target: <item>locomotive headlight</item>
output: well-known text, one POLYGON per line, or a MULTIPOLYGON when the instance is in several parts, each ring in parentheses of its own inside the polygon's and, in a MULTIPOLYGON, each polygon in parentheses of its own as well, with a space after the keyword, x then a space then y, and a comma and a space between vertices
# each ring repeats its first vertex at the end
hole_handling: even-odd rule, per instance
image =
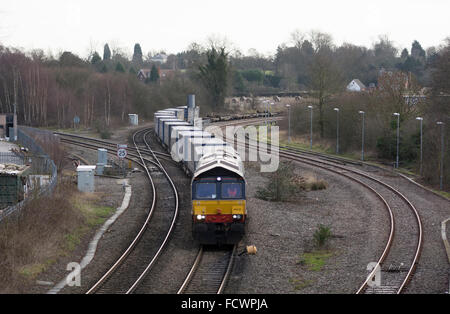
POLYGON ((201 220, 206 218, 205 217, 204 215, 197 215, 197 220, 201 220))
POLYGON ((233 215, 233 219, 238 220, 240 220, 242 216, 240 215, 233 215))
POLYGON ((217 181, 221 182, 220 181, 223 179, 221 177, 217 177, 217 181))

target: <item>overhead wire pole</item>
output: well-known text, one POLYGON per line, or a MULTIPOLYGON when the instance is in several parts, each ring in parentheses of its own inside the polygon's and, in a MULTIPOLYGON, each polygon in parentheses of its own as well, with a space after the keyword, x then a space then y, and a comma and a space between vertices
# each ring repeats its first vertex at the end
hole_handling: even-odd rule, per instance
POLYGON ((415 119, 420 121, 420 175, 423 176, 423 130, 422 126, 423 118, 421 117, 415 117, 417 118, 415 119))
POLYGON ((400 114, 398 113, 393 113, 394 116, 397 116, 397 146, 396 163, 396 167, 398 170, 399 166, 399 126, 400 120, 399 122, 400 116, 400 114))
POLYGON ((365 112, 363 111, 359 111, 360 114, 362 114, 362 145, 361 156, 361 160, 364 161, 364 141, 365 125, 365 112))
POLYGON ((310 110, 311 111, 310 116, 310 149, 312 149, 312 145, 313 137, 312 139, 313 133, 313 106, 309 105, 308 107, 310 110))
POLYGON ((286 106, 288 109, 288 143, 291 143, 291 139, 290 126, 290 106, 288 103, 286 106))
POLYGON ((337 122, 336 139, 336 154, 339 154, 339 108, 334 108, 334 109, 337 113, 337 122))
POLYGON ((443 177, 444 159, 444 134, 443 129, 444 123, 440 121, 438 121, 437 124, 441 126, 441 153, 440 172, 440 190, 443 190, 443 177))

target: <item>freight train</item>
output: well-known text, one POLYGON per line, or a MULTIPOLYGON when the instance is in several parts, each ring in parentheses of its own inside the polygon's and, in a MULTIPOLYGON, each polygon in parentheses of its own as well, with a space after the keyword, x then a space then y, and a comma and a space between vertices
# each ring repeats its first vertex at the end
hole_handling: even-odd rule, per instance
POLYGON ((194 126, 194 121, 198 114, 198 107, 191 105, 157 111, 154 115, 155 132, 158 139, 164 147, 170 152, 173 159, 178 162, 185 172, 191 177, 192 227, 193 238, 202 244, 221 245, 238 243, 244 235, 247 216, 246 207, 246 182, 244 176, 244 167, 241 158, 232 146, 199 127, 194 126))

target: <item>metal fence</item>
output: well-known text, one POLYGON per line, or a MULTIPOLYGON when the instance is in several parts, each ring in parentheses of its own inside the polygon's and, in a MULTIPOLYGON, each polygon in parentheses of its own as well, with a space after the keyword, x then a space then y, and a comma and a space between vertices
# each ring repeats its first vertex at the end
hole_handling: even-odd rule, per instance
MULTIPOLYGON (((32 154, 31 160, 32 170, 35 173, 41 173, 50 174, 51 176, 49 184, 39 189, 39 193, 33 193, 33 195, 38 197, 50 194, 54 189, 57 183, 57 168, 55 164, 37 141, 31 136, 28 134, 32 134, 35 136, 48 136, 53 134, 49 131, 45 131, 27 127, 19 127, 17 131, 17 142, 28 149, 32 154)), ((2 210, 0 214, 0 221, 6 217, 19 210, 30 200, 29 196, 22 201, 12 206, 10 206, 2 210)), ((22 156, 22 164, 25 162, 22 156)))
POLYGON ((23 165, 25 164, 24 160, 24 156, 22 156, 16 153, 12 152, 0 152, 0 164, 5 164, 10 163, 12 164, 23 165))

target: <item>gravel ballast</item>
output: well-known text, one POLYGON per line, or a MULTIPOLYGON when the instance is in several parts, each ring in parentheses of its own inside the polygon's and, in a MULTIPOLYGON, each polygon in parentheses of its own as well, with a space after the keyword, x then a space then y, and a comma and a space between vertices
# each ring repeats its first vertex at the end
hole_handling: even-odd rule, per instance
POLYGON ((247 205, 249 217, 247 235, 238 251, 243 251, 245 245, 255 245, 258 250, 256 255, 243 254, 237 258, 226 293, 355 293, 368 274, 367 267, 368 263, 378 261, 388 237, 389 227, 387 213, 380 200, 365 188, 344 177, 297 163, 296 164, 296 174, 313 173, 319 179, 324 179, 328 184, 328 189, 308 192, 297 202, 281 203, 263 201, 254 197, 257 188, 263 186, 267 180, 257 167, 247 167, 247 205), (311 270, 305 265, 300 265, 301 254, 314 251, 313 234, 319 224, 330 226, 333 235, 325 251, 330 255, 321 270, 311 270))

